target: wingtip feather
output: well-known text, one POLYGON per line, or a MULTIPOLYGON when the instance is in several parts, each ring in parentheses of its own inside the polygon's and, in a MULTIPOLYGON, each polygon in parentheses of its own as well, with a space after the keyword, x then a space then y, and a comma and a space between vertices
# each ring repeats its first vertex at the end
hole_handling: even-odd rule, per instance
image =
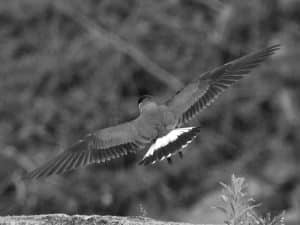
POLYGON ((268 53, 267 56, 273 55, 276 51, 280 50, 281 46, 280 44, 275 44, 273 45, 272 45, 266 48, 265 51, 268 53))

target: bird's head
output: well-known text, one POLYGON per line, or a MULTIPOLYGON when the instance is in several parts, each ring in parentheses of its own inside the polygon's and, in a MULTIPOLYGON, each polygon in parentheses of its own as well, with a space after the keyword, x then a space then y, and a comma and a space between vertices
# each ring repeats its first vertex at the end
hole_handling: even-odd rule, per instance
POLYGON ((152 96, 150 95, 144 95, 140 97, 139 96, 138 102, 139 110, 140 112, 153 109, 153 108, 157 106, 156 102, 154 101, 152 96))

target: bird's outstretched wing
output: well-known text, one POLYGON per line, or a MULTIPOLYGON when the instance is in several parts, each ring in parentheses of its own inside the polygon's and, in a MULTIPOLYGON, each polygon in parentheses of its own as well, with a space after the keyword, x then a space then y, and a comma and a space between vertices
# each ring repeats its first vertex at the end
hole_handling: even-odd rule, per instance
POLYGON ((234 83, 242 78, 251 71, 251 70, 259 65, 271 55, 275 53, 275 51, 279 49, 280 45, 274 45, 258 51, 257 51, 232 61, 205 73, 201 74, 199 78, 195 81, 190 83, 180 91, 171 99, 166 102, 166 105, 177 115, 178 121, 177 127, 179 127, 190 120, 201 111, 211 104, 220 94, 234 83))
POLYGON ((135 153, 139 149, 145 147, 147 144, 148 140, 139 137, 136 125, 133 121, 104 129, 86 136, 62 153, 42 166, 25 175, 25 178, 39 178, 48 176, 54 174, 58 174, 94 163, 99 163, 107 161, 127 155, 129 153, 135 153))

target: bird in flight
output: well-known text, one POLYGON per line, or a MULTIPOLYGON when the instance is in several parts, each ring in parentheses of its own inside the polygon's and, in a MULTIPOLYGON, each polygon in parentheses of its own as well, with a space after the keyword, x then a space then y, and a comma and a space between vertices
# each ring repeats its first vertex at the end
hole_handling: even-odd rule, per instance
POLYGON ((131 121, 103 129, 87 135, 83 138, 47 163, 27 174, 25 178, 39 178, 48 176, 54 174, 59 174, 94 163, 101 163, 124 156, 130 153, 136 153, 141 150, 147 149, 146 153, 139 164, 145 165, 152 164, 158 161, 166 159, 171 163, 171 157, 178 153, 182 158, 184 148, 196 137, 200 130, 200 127, 188 126, 184 125, 196 116, 216 99, 220 94, 237 81, 241 79, 253 69, 259 65, 279 49, 279 45, 274 45, 244 56, 202 74, 179 91, 171 98, 162 104, 156 103, 150 95, 139 98, 138 105, 140 113, 138 117, 131 121))

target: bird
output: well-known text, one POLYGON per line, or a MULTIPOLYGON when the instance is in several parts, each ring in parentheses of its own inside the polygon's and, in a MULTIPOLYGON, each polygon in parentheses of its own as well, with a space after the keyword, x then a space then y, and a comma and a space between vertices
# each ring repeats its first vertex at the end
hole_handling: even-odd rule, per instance
POLYGON ((187 126, 186 124, 196 117, 199 113, 210 105, 228 88, 251 72, 251 70, 258 66, 277 51, 281 46, 277 44, 258 50, 201 74, 172 96, 162 103, 157 103, 151 95, 147 95, 140 97, 138 101, 139 115, 133 120, 99 130, 88 134, 48 162, 25 175, 26 178, 34 179, 47 177, 54 174, 59 174, 95 163, 102 163, 131 154, 135 154, 146 149, 146 152, 143 157, 139 162, 140 165, 149 165, 165 159, 172 164, 172 157, 177 153, 182 159, 184 148, 193 141, 200 132, 200 126, 187 126))

